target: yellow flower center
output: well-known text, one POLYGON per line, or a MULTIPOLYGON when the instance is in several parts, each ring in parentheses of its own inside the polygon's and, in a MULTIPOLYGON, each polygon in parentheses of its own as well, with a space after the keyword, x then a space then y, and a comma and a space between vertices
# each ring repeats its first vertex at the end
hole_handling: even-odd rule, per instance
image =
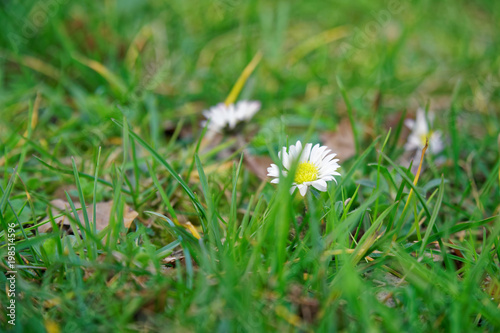
POLYGON ((294 180, 296 184, 301 184, 305 182, 315 181, 318 177, 318 170, 316 166, 312 163, 310 162, 303 162, 298 165, 294 180))
POLYGON ((425 146, 427 139, 431 137, 433 133, 433 131, 430 131, 426 134, 421 134, 420 137, 422 147, 425 146))

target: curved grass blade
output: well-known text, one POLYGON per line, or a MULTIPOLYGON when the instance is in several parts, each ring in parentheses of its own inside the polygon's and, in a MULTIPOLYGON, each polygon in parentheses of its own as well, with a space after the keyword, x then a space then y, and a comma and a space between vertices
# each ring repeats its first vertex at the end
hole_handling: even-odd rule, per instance
MULTIPOLYGON (((185 182, 166 160, 159 155, 155 150, 133 131, 129 131, 129 135, 135 139, 144 148, 151 153, 152 156, 162 165, 163 165, 172 176, 181 186, 191 200, 203 219, 206 219, 206 212, 204 208, 201 204, 197 199, 195 195, 185 182)), ((111 120, 120 127, 123 127, 123 124, 114 119, 111 120)))

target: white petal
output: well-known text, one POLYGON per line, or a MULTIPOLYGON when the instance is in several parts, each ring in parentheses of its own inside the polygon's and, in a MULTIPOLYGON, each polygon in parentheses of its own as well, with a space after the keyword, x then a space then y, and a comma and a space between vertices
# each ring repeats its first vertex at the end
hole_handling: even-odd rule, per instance
POLYGON ((321 155, 321 160, 323 160, 331 151, 331 149, 326 149, 321 155))
POLYGON ((297 186, 296 185, 292 185, 292 187, 290 189, 290 194, 293 194, 297 186))
POLYGON ((279 177, 279 167, 276 165, 275 164, 271 164, 271 166, 267 168, 268 173, 267 176, 274 177, 279 177))
POLYGON ((240 114, 240 119, 243 120, 248 120, 252 118, 260 109, 261 107, 261 103, 257 101, 241 101, 236 104, 236 109, 239 116, 240 114))
POLYGON ((416 116, 415 125, 413 129, 414 133, 421 134, 418 136, 425 135, 429 132, 429 128, 426 117, 425 112, 423 109, 418 109, 417 112, 416 116))
POLYGON ((212 107, 208 110, 205 110, 201 113, 210 121, 209 128, 216 131, 220 132, 226 127, 234 129, 239 122, 251 119, 254 114, 260 109, 260 102, 252 102, 242 101, 235 104, 226 105, 225 103, 220 103, 212 107))
POLYGON ((405 145, 405 150, 407 151, 411 151, 415 149, 422 149, 424 146, 421 141, 420 137, 412 133, 413 134, 410 134, 405 145))
POLYGON ((441 139, 441 133, 437 131, 433 133, 429 139, 429 148, 433 155, 434 154, 438 154, 442 151, 444 150, 444 145, 441 139))
POLYGON ((312 186, 319 190, 320 191, 325 192, 327 189, 327 183, 323 179, 319 179, 317 180, 312 182, 312 186))
POLYGON ((300 161, 301 163, 306 162, 309 160, 311 153, 312 148, 312 144, 311 143, 307 143, 304 147, 304 148, 301 154, 300 161))
POLYGON ((324 177, 336 174, 338 172, 334 171, 337 169, 328 169, 324 170, 321 170, 318 175, 319 178, 324 178, 324 177))
POLYGON ((291 165, 291 156, 286 151, 286 147, 283 147, 281 152, 280 157, 282 161, 283 167, 288 170, 290 169, 291 165))
POLYGON ((311 152, 311 160, 312 158, 312 157, 318 155, 318 150, 320 149, 320 145, 318 144, 317 144, 313 146, 311 152))
POLYGON ((308 186, 307 186, 303 184, 298 184, 297 186, 299 189, 300 194, 304 197, 305 196, 307 192, 308 186))
POLYGON ((329 162, 334 159, 334 158, 336 155, 337 154, 333 153, 329 155, 324 158, 323 159, 323 163, 329 162))
POLYGON ((278 184, 279 182, 279 178, 276 178, 272 180, 269 182, 273 184, 278 184))
POLYGON ((300 141, 297 141, 295 145, 290 146, 289 152, 292 160, 294 161, 295 160, 299 157, 302 150, 302 145, 300 141))
POLYGON ((404 123, 409 129, 413 129, 414 125, 415 125, 415 121, 412 119, 405 119, 404 123))
POLYGON ((310 158, 311 162, 315 164, 315 165, 319 165, 323 157, 322 155, 327 148, 327 146, 319 146, 319 144, 315 145, 317 146, 314 146, 311 152, 311 156, 310 158))

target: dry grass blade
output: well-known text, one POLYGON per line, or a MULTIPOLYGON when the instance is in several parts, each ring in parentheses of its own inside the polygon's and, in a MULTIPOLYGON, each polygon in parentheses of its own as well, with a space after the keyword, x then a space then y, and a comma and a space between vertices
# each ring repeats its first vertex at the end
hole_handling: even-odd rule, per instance
POLYGON ((324 31, 319 34, 312 37, 300 44, 290 52, 290 57, 288 63, 289 66, 291 66, 311 52, 320 47, 345 37, 349 34, 349 29, 345 26, 341 26, 328 30, 324 31))
MULTIPOLYGON (((417 185, 422 168, 425 153, 428 147, 428 138, 426 138, 426 142, 424 147, 422 150, 422 152, 420 160, 419 165, 413 184, 415 186, 417 185)), ((408 199, 405 205, 404 209, 405 211, 407 207, 413 194, 413 188, 409 191, 408 199)))
POLYGON ((61 76, 61 72, 56 68, 37 58, 30 56, 16 56, 9 54, 0 52, 0 57, 3 57, 8 60, 22 65, 30 68, 55 80, 60 80, 61 76))
POLYGON ((152 36, 152 30, 149 24, 142 27, 138 33, 134 38, 126 53, 125 60, 126 67, 130 70, 133 68, 140 53, 148 41, 152 36))
POLYGON ((125 93, 126 89, 125 85, 119 77, 117 76, 110 70, 102 64, 94 60, 86 58, 86 57, 75 54, 74 53, 73 58, 84 65, 92 69, 103 77, 113 88, 117 89, 121 93, 125 93))
POLYGON ((257 66, 262 58, 262 52, 258 51, 249 64, 245 68, 236 82, 227 98, 226 97, 225 104, 228 105, 233 104, 236 100, 244 86, 246 82, 257 66))

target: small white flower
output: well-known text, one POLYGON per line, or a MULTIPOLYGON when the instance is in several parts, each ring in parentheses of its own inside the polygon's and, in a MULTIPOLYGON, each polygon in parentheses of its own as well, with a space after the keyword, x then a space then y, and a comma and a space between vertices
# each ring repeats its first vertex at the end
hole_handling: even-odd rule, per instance
MULTIPOLYGON (((313 147, 311 143, 306 144, 303 149, 300 140, 295 145, 291 145, 287 153, 286 146, 282 148, 278 155, 282 162, 283 168, 282 173, 285 177, 294 164, 298 162, 297 168, 295 173, 294 180, 290 191, 291 195, 297 187, 301 195, 305 196, 309 187, 312 186, 318 190, 325 192, 327 189, 327 181, 335 180, 334 175, 340 176, 340 173, 335 171, 339 168, 338 159, 334 159, 335 155, 328 147, 317 144, 313 147)), ((269 177, 275 177, 270 183, 279 183, 280 169, 276 164, 272 164, 267 170, 269 177)))
POLYGON ((416 150, 418 156, 420 151, 424 148, 427 137, 429 141, 428 151, 435 155, 439 153, 445 148, 442 140, 440 131, 432 131, 430 128, 434 119, 434 114, 430 111, 427 118, 425 112, 422 108, 418 108, 415 120, 409 119, 405 119, 405 125, 412 130, 404 147, 406 151, 412 151, 416 150))
POLYGON ((227 105, 224 103, 220 103, 208 110, 203 111, 203 114, 207 120, 200 123, 204 127, 208 119, 209 121, 208 130, 221 133, 225 129, 233 130, 240 122, 249 120, 261 109, 261 103, 257 101, 241 101, 234 104, 227 105))

